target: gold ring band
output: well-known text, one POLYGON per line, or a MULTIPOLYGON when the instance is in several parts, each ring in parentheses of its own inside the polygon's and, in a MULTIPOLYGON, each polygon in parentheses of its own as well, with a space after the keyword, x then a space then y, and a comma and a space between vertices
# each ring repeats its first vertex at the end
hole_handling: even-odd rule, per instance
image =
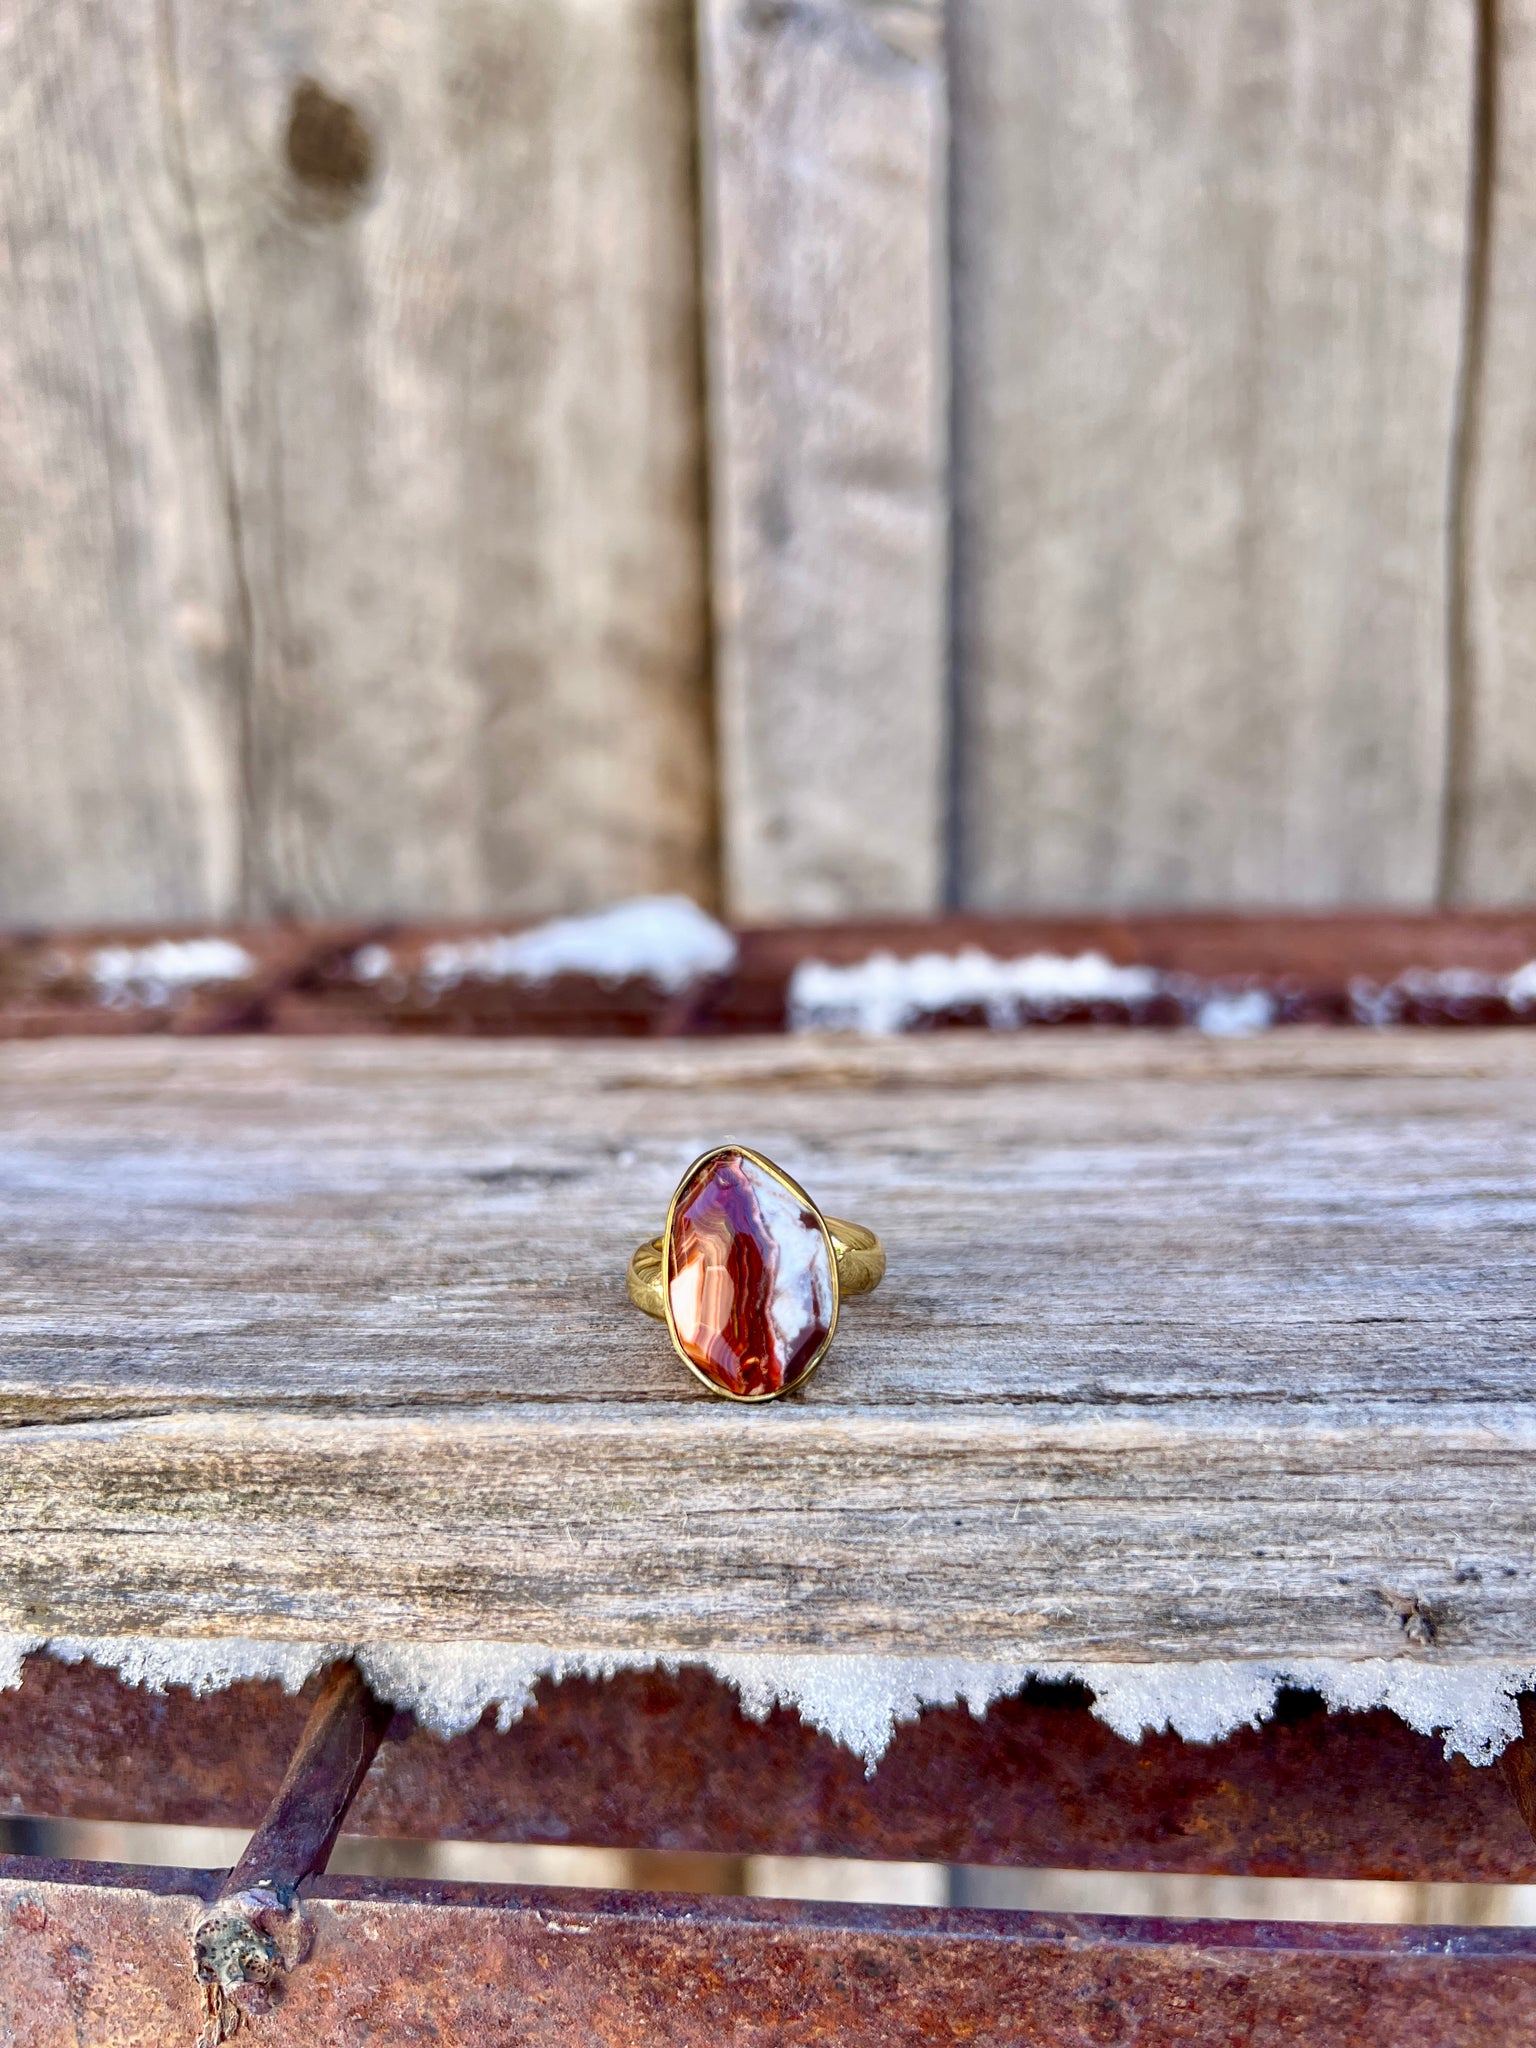
POLYGON ((627 1288, 631 1301, 647 1315, 666 1322, 677 1355, 710 1391, 736 1401, 770 1400, 803 1385, 823 1358, 835 1332, 842 1298, 872 1291, 885 1275, 886 1257, 878 1236, 863 1226, 825 1216, 799 1185, 762 1154, 738 1145, 721 1145, 702 1155, 685 1173, 674 1191, 663 1235, 638 1245, 628 1263, 627 1288))

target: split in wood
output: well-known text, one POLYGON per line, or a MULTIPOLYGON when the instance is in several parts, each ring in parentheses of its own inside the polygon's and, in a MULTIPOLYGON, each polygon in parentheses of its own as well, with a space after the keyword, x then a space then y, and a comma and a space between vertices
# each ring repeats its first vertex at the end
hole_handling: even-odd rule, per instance
POLYGON ((297 1892, 304 1878, 323 1873, 350 1806, 372 1762, 393 1712, 373 1697, 355 1664, 344 1660, 329 1668, 299 1743, 272 1804, 219 1893, 194 1930, 195 1969, 203 1990, 203 2023, 197 2048, 214 2048, 238 2031, 243 2014, 267 2010, 275 1984, 307 1956, 311 1934, 297 1892))

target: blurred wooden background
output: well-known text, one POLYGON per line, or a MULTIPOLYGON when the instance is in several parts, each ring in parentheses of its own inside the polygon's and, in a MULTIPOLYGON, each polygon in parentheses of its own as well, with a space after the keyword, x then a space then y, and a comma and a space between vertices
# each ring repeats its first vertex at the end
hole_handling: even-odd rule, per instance
POLYGON ((541 913, 676 887, 747 919, 975 908, 1500 903, 1536 900, 1536 0, 936 0, 14 0, 0 26, 0 922, 541 913))

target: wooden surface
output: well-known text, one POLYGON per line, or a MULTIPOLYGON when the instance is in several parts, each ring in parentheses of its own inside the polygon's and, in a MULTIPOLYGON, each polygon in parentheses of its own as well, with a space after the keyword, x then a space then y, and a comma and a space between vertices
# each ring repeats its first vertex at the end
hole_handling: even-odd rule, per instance
POLYGON ((0 921, 227 915, 237 899, 240 860, 239 651, 230 641, 236 566, 227 523, 216 416, 208 398, 213 362, 177 135, 162 98, 155 7, 140 0, 105 9, 51 0, 23 0, 0 15, 0 656, 0 921))
POLYGON ((176 0, 26 0, 0 23, 0 443, 0 922, 542 914, 677 887, 749 921, 987 909, 1523 903, 1536 891, 1531 347, 1533 0, 1080 0, 1068 7, 995 0, 612 0, 262 0, 223 9, 176 0))
POLYGON ((237 9, 63 0, 0 31, 8 41, 4 226, 21 268, 0 315, 8 431, 0 487, 8 570, 0 607, 0 918, 565 909, 652 887, 713 891, 692 71, 687 0, 485 7, 472 0, 285 0, 237 9))
POLYGON ((503 1639, 578 1645, 790 1647, 1111 1660, 1299 1655, 1530 1658, 1536 1417, 1529 1395, 1536 1048, 1524 1033, 1450 1038, 1298 1034, 1237 1044, 1125 1036, 649 1046, 113 1041, 6 1046, 1 1062, 0 1407, 0 1630, 503 1639), (891 1258, 885 1287, 849 1308, 833 1352, 804 1397, 744 1413, 700 1391, 623 1295, 623 1265, 692 1155, 728 1135, 766 1148, 832 1209, 880 1230, 891 1258))
POLYGON ((808 6, 765 7, 752 0, 701 0, 703 124, 710 313, 715 594, 726 901, 740 919, 937 910, 943 897, 946 784, 946 371, 945 88, 941 9, 935 0, 812 0, 808 6))
POLYGON ((1532 688, 1536 622, 1536 513, 1529 484, 1536 458, 1536 402, 1530 373, 1532 324, 1536 319, 1536 159, 1536 11, 1527 0, 1501 0, 1487 10, 1495 34, 1483 88, 1488 96, 1486 161, 1475 224, 1485 243, 1479 275, 1483 306, 1472 336, 1475 354, 1467 389, 1466 470, 1461 540, 1465 598, 1457 620, 1462 685, 1445 880, 1453 900, 1497 902, 1529 900, 1536 888, 1536 691, 1532 688))
MULTIPOLYGON (((1447 524, 1462 327, 1475 52, 1473 0, 1196 0, 1088 0, 1066 7, 972 0, 954 10, 957 627, 963 734, 959 771, 962 899, 979 907, 1430 903, 1436 892, 1447 753, 1447 524)), ((1508 368, 1526 406, 1527 324, 1514 323, 1508 368)), ((1509 497, 1522 497, 1525 470, 1509 451, 1509 497)))

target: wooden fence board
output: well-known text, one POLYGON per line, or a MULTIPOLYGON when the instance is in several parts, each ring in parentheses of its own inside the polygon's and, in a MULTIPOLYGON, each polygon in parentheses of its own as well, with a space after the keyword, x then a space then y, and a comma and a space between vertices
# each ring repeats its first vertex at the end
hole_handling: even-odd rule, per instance
POLYGON ((5 217, 12 278, 0 316, 7 433, 0 502, 7 566, 0 613, 0 917, 53 921, 233 913, 552 910, 655 888, 714 894, 691 27, 686 0, 625 0, 617 6, 450 3, 92 8, 71 0, 6 24, 5 217))
POLYGON ((1533 1631, 1529 1253, 1536 1054, 1526 1033, 1448 1038, 1305 1034, 1231 1044, 1119 1038, 649 1045, 100 1041, 6 1046, 1 1066, 3 1420, 0 1442, 0 1628, 32 1634, 191 1633, 357 1640, 464 1637, 636 1648, 775 1647, 1119 1660, 1291 1656, 1529 1659, 1533 1631), (886 1236, 890 1279, 848 1311, 831 1356, 801 1398, 746 1412, 710 1399, 624 1298, 623 1268, 689 1157, 729 1133, 767 1148, 829 1205, 886 1236))
POLYGON ((177 8, 187 132, 222 359, 252 634, 253 894, 264 908, 357 912, 563 909, 655 887, 712 893, 701 414, 689 23, 683 0, 626 0, 615 6, 281 0, 256 10, 177 8))
POLYGON ((1536 330, 1536 165, 1536 11, 1527 0, 1502 0, 1491 9, 1485 177, 1477 221, 1488 238, 1480 275, 1486 297, 1472 335, 1474 354, 1467 379, 1466 476, 1460 569, 1465 581, 1458 648, 1460 696, 1445 880, 1452 900, 1491 903, 1530 901, 1536 890, 1536 513, 1530 479, 1536 472, 1536 399, 1531 376, 1532 333, 1536 330))
MULTIPOLYGON (((1475 56, 1473 0, 1200 0, 1194 5, 1095 0, 1071 6, 964 0, 951 22, 955 157, 957 580, 964 900, 984 906, 1429 903, 1435 899, 1446 732, 1447 520, 1462 321, 1475 56)), ((1510 456, 1510 494, 1526 470, 1510 456)))
POLYGON ((941 903, 945 863, 946 373, 945 92, 941 10, 933 0, 818 0, 782 8, 750 0, 701 0, 703 112, 711 332, 712 489, 726 894, 735 915, 752 918, 933 910, 941 903))
POLYGON ((146 0, 101 9, 82 0, 26 0, 0 17, 0 774, 0 921, 229 915, 237 906, 240 872, 240 686, 243 650, 210 385, 214 359, 176 124, 163 102, 158 10, 146 0))

